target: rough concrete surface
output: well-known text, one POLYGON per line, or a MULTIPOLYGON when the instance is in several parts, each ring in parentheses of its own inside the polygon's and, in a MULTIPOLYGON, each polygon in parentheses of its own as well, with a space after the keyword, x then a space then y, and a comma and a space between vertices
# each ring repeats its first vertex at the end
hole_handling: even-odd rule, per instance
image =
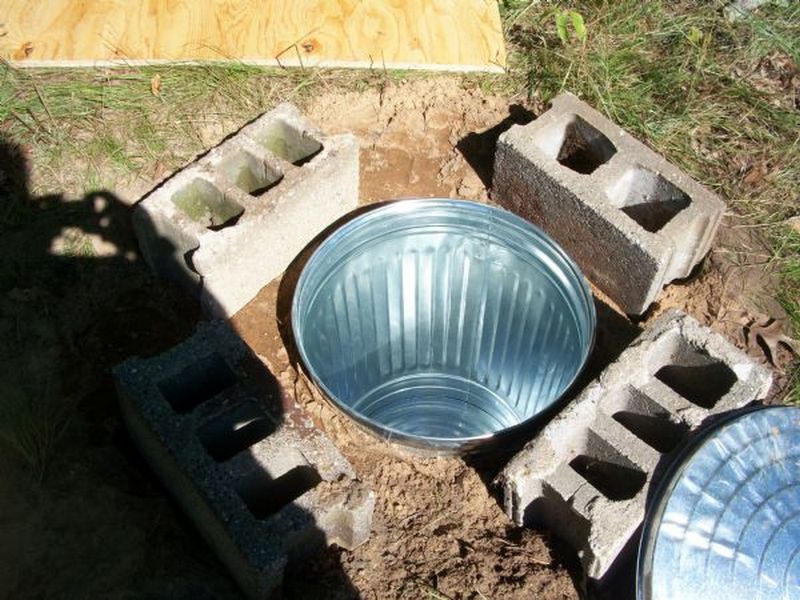
POLYGON ((765 397, 772 382, 771 373, 714 332, 675 309, 661 315, 612 364, 510 461, 496 482, 503 490, 506 513, 519 525, 541 525, 557 534, 577 550, 589 578, 601 579, 625 550, 629 549, 643 521, 652 489, 674 456, 693 432, 720 414, 765 397))
POLYGON ((772 0, 736 0, 729 4, 723 9, 723 13, 729 22, 734 22, 744 18, 752 11, 757 9, 762 6, 767 4, 772 0))
POLYGON ((243 128, 225 141, 157 186, 138 203, 133 215, 134 225, 144 259, 158 275, 175 280, 199 299, 206 313, 218 317, 229 317, 252 299, 261 288, 283 271, 294 258, 317 234, 357 205, 359 184, 358 141, 350 134, 326 136, 311 126, 291 104, 282 104, 243 128))
POLYGON ((350 550, 368 539, 375 495, 358 481, 349 463, 323 433, 313 427, 301 409, 283 393, 273 376, 225 323, 217 321, 202 323, 192 337, 162 355, 146 359, 132 358, 113 369, 124 418, 132 437, 152 467, 250 598, 267 598, 280 589, 286 562, 318 551, 324 544, 335 543, 350 550))
POLYGON ((721 199, 573 95, 563 94, 554 99, 552 108, 530 124, 513 126, 498 139, 493 182, 493 198, 506 208, 538 224, 559 242, 578 263, 589 278, 628 314, 642 314, 657 297, 665 284, 687 276, 708 251, 725 209, 721 199))

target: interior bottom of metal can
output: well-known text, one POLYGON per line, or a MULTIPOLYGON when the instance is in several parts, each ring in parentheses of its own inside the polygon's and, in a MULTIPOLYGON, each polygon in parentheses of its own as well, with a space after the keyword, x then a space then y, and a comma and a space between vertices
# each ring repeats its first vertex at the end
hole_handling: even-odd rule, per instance
POLYGON ((384 428, 388 437, 392 430, 415 436, 444 439, 454 439, 480 436, 511 427, 520 423, 522 419, 501 396, 483 385, 462 377, 441 373, 416 373, 402 376, 391 380, 373 389, 350 405, 351 409, 384 428))

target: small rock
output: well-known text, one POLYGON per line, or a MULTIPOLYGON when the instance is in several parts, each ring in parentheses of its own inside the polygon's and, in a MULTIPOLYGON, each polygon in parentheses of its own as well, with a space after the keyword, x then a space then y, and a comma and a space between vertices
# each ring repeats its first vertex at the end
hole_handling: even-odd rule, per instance
POLYGON ((771 0, 736 0, 724 8, 723 12, 726 18, 730 22, 734 22, 746 16, 747 13, 758 8, 763 5, 769 2, 771 0))

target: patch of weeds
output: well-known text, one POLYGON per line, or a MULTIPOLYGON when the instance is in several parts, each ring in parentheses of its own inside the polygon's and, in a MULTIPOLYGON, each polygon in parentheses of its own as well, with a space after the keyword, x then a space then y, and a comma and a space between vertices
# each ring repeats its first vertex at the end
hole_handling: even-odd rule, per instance
POLYGON ((28 174, 23 151, 19 146, 6 142, 0 137, 0 228, 15 226, 22 222, 29 209, 28 203, 27 182, 28 174))
POLYGON ((324 77, 315 71, 267 69, 234 63, 197 66, 154 66, 120 69, 18 70, 0 62, 0 125, 6 136, 28 147, 34 171, 48 176, 33 179, 32 192, 38 195, 47 192, 75 194, 84 189, 89 168, 105 168, 108 161, 116 177, 132 176, 156 163, 169 170, 192 158, 209 144, 208 128, 223 123, 228 130, 247 121, 283 100, 299 102, 324 77))
POLYGON ((73 258, 93 258, 95 254, 94 248, 90 238, 78 229, 70 229, 64 234, 63 247, 61 253, 63 256, 73 258))
POLYGON ((757 59, 766 54, 777 49, 788 53, 796 63, 800 61, 800 5, 792 2, 787 2, 782 5, 777 3, 770 3, 758 11, 739 21, 737 26, 741 29, 747 31, 747 52, 749 57, 757 59))
POLYGON ((82 186, 81 194, 90 194, 95 191, 105 189, 110 189, 108 178, 108 174, 93 164, 83 165, 82 186))
POLYGON ((113 133, 107 133, 91 140, 86 146, 86 153, 93 159, 98 161, 109 159, 117 166, 130 171, 137 171, 137 166, 128 154, 124 145, 113 133))
POLYGON ((156 160, 164 153, 167 148, 167 143, 161 136, 152 123, 146 121, 136 124, 132 133, 132 137, 138 140, 142 147, 145 153, 142 160, 151 161, 156 160))
POLYGON ((4 396, 0 405, 0 439, 25 461, 39 480, 43 478, 55 446, 65 429, 68 422, 68 416, 71 411, 67 403, 60 404, 51 398, 48 390, 37 390, 16 386, 5 386, 4 396))
POLYGON ((21 282, 25 280, 23 265, 18 261, 6 260, 0 262, 0 294, 19 286, 21 282))

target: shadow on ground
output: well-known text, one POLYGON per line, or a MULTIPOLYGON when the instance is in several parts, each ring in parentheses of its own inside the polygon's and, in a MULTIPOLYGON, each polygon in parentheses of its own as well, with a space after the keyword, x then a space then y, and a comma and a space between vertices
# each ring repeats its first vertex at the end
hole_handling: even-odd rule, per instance
MULTIPOLYGON (((129 438, 122 422, 109 369, 129 356, 151 356, 164 351, 189 336, 201 317, 196 302, 165 282, 155 279, 141 260, 130 223, 130 208, 109 191, 96 191, 74 200, 58 195, 32 197, 29 188, 29 167, 23 148, 0 137, 0 253, 0 444, 0 597, 65 598, 241 598, 241 594, 221 564, 158 481, 129 438)), ((317 574, 290 567, 286 574, 284 597, 358 597, 339 567, 336 548, 324 553, 325 573, 317 574)))
POLYGON ((467 135, 458 142, 456 147, 481 180, 487 189, 491 189, 494 172, 494 158, 498 139, 500 135, 515 125, 526 125, 535 119, 535 115, 531 111, 520 105, 510 105, 509 110, 509 115, 498 124, 480 133, 474 132, 467 135))

